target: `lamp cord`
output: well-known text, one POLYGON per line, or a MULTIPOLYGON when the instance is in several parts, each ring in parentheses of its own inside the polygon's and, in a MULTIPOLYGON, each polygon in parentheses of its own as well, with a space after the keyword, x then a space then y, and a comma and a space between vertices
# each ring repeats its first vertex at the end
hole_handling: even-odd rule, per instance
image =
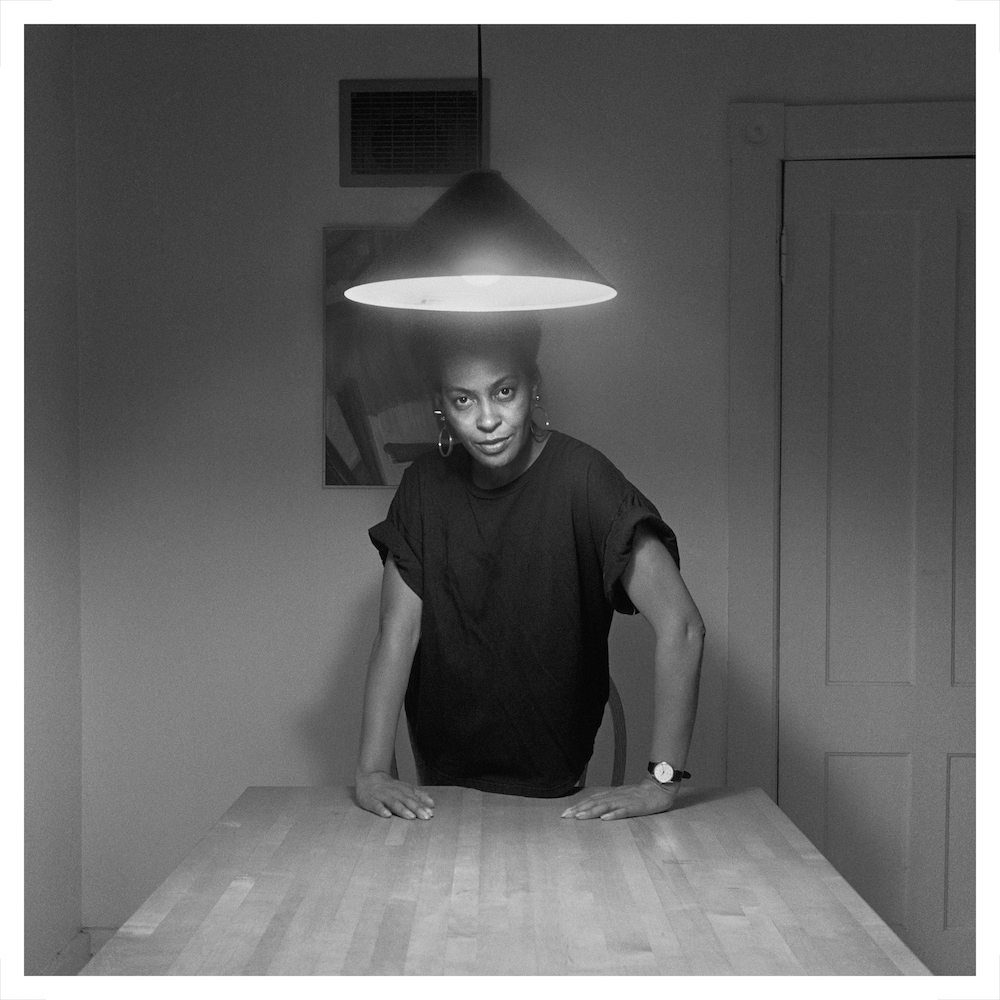
POLYGON ((477 25, 478 82, 477 97, 477 170, 482 170, 482 135, 483 99, 482 52, 481 25, 477 25))

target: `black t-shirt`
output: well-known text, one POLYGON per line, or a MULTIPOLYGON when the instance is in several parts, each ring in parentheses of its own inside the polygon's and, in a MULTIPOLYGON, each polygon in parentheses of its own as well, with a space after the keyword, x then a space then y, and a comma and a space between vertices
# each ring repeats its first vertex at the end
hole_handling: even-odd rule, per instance
POLYGON ((559 432, 552 432, 542 452, 523 474, 500 489, 481 489, 472 482, 470 455, 458 447, 447 460, 432 452, 417 459, 406 471, 385 520, 369 530, 383 560, 391 552, 403 581, 422 599, 421 633, 406 692, 405 707, 420 756, 454 783, 488 791, 545 797, 568 794, 590 758, 609 690, 607 638, 614 610, 636 613, 621 583, 638 523, 648 524, 680 564, 675 536, 654 507, 598 450, 559 432))

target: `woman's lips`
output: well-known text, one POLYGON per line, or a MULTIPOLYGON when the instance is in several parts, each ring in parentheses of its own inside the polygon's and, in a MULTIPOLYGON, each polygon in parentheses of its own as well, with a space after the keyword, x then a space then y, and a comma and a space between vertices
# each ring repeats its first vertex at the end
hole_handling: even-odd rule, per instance
POLYGON ((504 449, 509 441, 509 437, 499 439, 495 439, 490 441, 478 442, 477 445, 484 453, 492 455, 498 453, 504 449))

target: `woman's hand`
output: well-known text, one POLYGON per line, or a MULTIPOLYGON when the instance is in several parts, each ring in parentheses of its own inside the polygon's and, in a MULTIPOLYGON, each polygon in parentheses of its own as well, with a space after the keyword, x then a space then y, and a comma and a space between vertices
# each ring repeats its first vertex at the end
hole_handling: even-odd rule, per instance
POLYGON ((423 791, 397 779, 393 779, 387 772, 378 771, 365 773, 358 770, 356 774, 356 792, 358 803, 361 807, 379 816, 387 818, 394 815, 411 820, 416 818, 425 819, 432 819, 434 802, 430 796, 423 791))
POLYGON ((680 785, 664 786, 650 779, 645 779, 638 784, 623 786, 595 793, 570 806, 561 814, 562 818, 589 819, 598 818, 606 820, 648 815, 666 811, 671 807, 680 785))

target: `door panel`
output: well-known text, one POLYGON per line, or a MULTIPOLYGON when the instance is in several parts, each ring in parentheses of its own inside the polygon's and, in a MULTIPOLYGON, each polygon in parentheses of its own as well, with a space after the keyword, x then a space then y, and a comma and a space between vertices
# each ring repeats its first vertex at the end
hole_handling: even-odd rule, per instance
POLYGON ((956 373, 955 474, 954 575, 953 684, 975 684, 975 322, 975 214, 971 208, 958 214, 958 235, 956 373))
POLYGON ((975 756, 970 754, 949 755, 947 816, 948 824, 945 914, 945 929, 975 928, 975 756))
POLYGON ((837 312, 834 338, 829 343, 827 382, 828 408, 824 425, 827 433, 828 543, 827 683, 912 683, 914 626, 913 616, 915 510, 909 501, 918 464, 915 446, 917 415, 912 367, 917 353, 917 302, 902 295, 891 310, 875 310, 883 288, 911 288, 917 283, 918 219, 915 212, 837 211, 830 216, 832 303, 837 312))
POLYGON ((779 804, 928 966, 939 975, 974 972, 974 774, 974 160, 938 159, 793 162, 786 165, 784 207, 787 252, 782 308, 782 363, 779 704, 779 804))

